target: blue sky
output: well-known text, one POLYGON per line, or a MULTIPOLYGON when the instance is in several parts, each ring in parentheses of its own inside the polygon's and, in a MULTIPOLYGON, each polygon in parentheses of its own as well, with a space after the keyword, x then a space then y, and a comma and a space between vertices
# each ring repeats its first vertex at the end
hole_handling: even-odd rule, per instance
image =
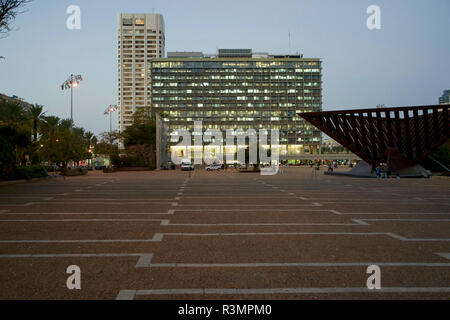
POLYGON ((14 23, 16 30, 0 41, 0 56, 5 56, 6 60, 0 60, 0 93, 20 96, 29 102, 43 104, 48 112, 66 118, 70 116, 70 94, 60 90, 59 85, 72 73, 82 74, 85 79, 75 95, 75 123, 97 134, 109 129, 109 119, 102 114, 108 105, 117 103, 117 13, 157 12, 164 15, 166 26, 166 51, 201 51, 213 54, 217 48, 246 48, 273 53, 289 53, 288 33, 291 33, 291 52, 301 52, 307 57, 323 58, 324 88, 323 110, 364 107, 373 107, 379 104, 394 106, 437 104, 442 91, 450 88, 449 0, 416 1, 412 0, 322 0, 239 0, 193 0, 189 1, 177 0, 152 1, 148 0, 34 0, 14 23), (66 28, 67 8, 71 4, 80 5, 82 12, 82 30, 71 31, 66 28), (381 30, 368 30, 366 26, 366 8, 373 3, 381 8, 381 30))

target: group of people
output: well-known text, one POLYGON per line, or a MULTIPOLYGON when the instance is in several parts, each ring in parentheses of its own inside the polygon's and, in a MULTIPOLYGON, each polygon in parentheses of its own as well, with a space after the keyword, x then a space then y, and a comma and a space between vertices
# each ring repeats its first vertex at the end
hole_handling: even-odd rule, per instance
MULTIPOLYGON (((387 170, 386 166, 382 165, 376 167, 375 172, 378 179, 385 179, 393 177, 391 171, 387 170)), ((400 179, 399 173, 396 173, 395 178, 400 179)))

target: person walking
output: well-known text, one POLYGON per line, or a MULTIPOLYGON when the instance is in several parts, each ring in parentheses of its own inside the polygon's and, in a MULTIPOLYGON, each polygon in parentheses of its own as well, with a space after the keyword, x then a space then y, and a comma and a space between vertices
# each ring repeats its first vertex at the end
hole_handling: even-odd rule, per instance
POLYGON ((383 179, 387 178, 386 172, 386 168, 383 166, 382 165, 381 172, 381 176, 383 179))

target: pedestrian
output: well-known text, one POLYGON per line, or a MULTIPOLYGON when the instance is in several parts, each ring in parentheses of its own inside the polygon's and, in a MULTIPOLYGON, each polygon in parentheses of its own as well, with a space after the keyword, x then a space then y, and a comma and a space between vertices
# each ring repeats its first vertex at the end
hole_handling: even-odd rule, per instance
POLYGON ((380 178, 381 176, 381 171, 379 166, 377 166, 376 169, 376 174, 377 178, 380 178))
POLYGON ((387 177, 386 173, 386 169, 385 166, 382 166, 381 171, 381 177, 384 179, 388 178, 387 177))

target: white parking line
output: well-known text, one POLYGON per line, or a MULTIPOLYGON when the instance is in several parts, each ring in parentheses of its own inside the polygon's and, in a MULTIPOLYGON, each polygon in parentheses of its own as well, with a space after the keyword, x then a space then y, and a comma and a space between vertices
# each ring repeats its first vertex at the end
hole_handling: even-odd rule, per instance
POLYGON ((103 253, 101 254, 0 254, 0 259, 13 259, 36 258, 94 258, 117 257, 140 257, 135 267, 150 267, 150 263, 154 254, 148 253, 103 253))
MULTIPOLYGON (((401 204, 403 205, 408 204, 415 205, 420 204, 421 201, 415 200, 417 201, 407 200, 402 200, 400 199, 396 200, 394 199, 390 200, 382 199, 384 200, 379 200, 377 199, 376 203, 385 205, 390 204, 401 204)), ((327 204, 335 204, 354 203, 363 204, 371 201, 365 199, 363 200, 344 200, 344 199, 337 201, 328 201, 328 199, 323 199, 322 203, 327 204)), ((439 203, 434 203, 434 205, 450 205, 450 203, 446 203, 443 202, 439 203)), ((426 205, 425 203, 422 205, 426 205)))
POLYGON ((307 268, 320 267, 318 268, 327 267, 367 267, 371 265, 377 265, 381 267, 428 267, 432 268, 437 267, 443 267, 450 268, 450 263, 423 263, 419 262, 403 263, 381 263, 376 263, 209 263, 211 264, 203 263, 150 263, 148 267, 153 268, 253 268, 276 267, 290 267, 307 268))
POLYGON ((174 199, 167 198, 167 202, 159 202, 159 199, 157 202, 153 202, 153 200, 141 201, 130 201, 118 199, 101 199, 101 201, 92 201, 85 199, 81 199, 78 201, 73 201, 73 199, 66 201, 39 202, 30 202, 23 204, 5 204, 2 206, 7 206, 28 207, 34 205, 38 205, 43 204, 47 205, 76 204, 83 204, 96 205, 100 204, 105 205, 115 205, 124 203, 124 204, 128 205, 151 204, 166 204, 174 199), (104 200, 108 200, 107 202, 104 200))
MULTIPOLYGON (((268 191, 267 193, 251 194, 252 193, 247 194, 239 193, 238 196, 232 195, 227 195, 219 196, 216 194, 195 194, 191 193, 187 196, 188 198, 199 199, 203 199, 203 198, 207 199, 222 198, 226 199, 231 198, 233 199, 238 198, 252 199, 257 198, 271 198, 275 199, 282 198, 290 199, 291 197, 288 195, 281 195, 274 196, 275 193, 272 191, 268 191)), ((225 193, 223 190, 220 192, 225 193)))
POLYGON ((95 204, 99 201, 106 201, 114 203, 114 204, 121 203, 139 202, 144 202, 163 201, 171 201, 174 199, 169 197, 167 198, 148 198, 148 194, 147 196, 143 196, 143 198, 91 198, 87 197, 83 198, 71 198, 70 200, 66 200, 62 199, 63 204, 64 203, 71 202, 88 202, 93 201, 91 202, 95 204))
POLYGON ((450 253, 435 253, 438 255, 446 259, 450 260, 450 253))
POLYGON ((137 290, 121 290, 116 298, 116 300, 133 300, 137 292, 137 290))
POLYGON ((163 238, 163 234, 155 234, 152 239, 112 239, 88 240, 82 239, 84 240, 0 240, 0 243, 8 244, 31 243, 138 243, 157 242, 161 242, 163 238))
POLYGON ((160 222, 163 220, 161 219, 34 219, 8 220, 0 219, 0 223, 3 222, 160 222))
MULTIPOLYGON (((37 212, 23 213, 15 213, 5 212, 2 214, 7 215, 38 215, 63 215, 61 216, 68 215, 163 215, 172 214, 174 213, 160 212, 151 213, 145 212, 140 213, 130 212, 123 212, 117 213, 111 212, 91 213, 87 212, 73 213, 63 213, 59 212, 49 213, 43 212, 35 213, 37 212)), ((170 209, 169 212, 171 211, 170 209)))
MULTIPOLYGON (((212 227, 235 226, 273 226, 277 227, 292 226, 364 226, 371 225, 366 221, 379 221, 418 222, 450 222, 450 219, 351 219, 352 223, 201 223, 197 224, 193 223, 171 223, 170 220, 164 219, 94 219, 90 218, 88 219, 0 219, 0 223, 3 222, 160 222, 162 226, 172 226, 177 227, 181 226, 194 227, 212 227)), ((169 213, 158 213, 161 214, 174 214, 175 210, 169 210, 169 213)))
POLYGON ((428 212, 369 212, 349 212, 345 213, 335 210, 325 210, 337 215, 450 215, 450 212, 426 213, 428 212))
MULTIPOLYGON (((196 209, 184 208, 187 205, 183 205, 183 208, 184 209, 177 209, 177 211, 199 212, 250 212, 248 211, 257 212, 272 212, 276 213, 281 212, 307 212, 301 214, 313 214, 313 212, 322 211, 328 212, 329 210, 304 209, 298 209, 300 208, 292 209, 263 209, 265 208, 259 209, 255 208, 241 209, 232 209, 234 208, 226 209, 196 209)), ((310 205, 304 205, 307 206, 312 206, 310 205)))
POLYGON ((331 288, 269 288, 247 289, 206 288, 200 289, 161 289, 139 290, 121 290, 116 299, 121 300, 125 299, 130 300, 134 299, 138 294, 143 296, 147 295, 243 295, 278 294, 313 294, 346 293, 366 293, 370 294, 391 293, 445 293, 450 292, 450 287, 384 287, 379 290, 369 290, 368 288, 348 287, 338 288, 335 287, 331 288))
POLYGON ((219 203, 215 202, 213 203, 206 203, 196 204, 188 203, 183 205, 186 206, 193 206, 191 207, 200 206, 204 206, 225 207, 229 207, 233 206, 242 207, 266 207, 270 206, 279 207, 296 207, 313 206, 317 206, 313 204, 297 203, 292 203, 288 204, 284 203, 272 203, 264 204, 234 203, 219 203))

